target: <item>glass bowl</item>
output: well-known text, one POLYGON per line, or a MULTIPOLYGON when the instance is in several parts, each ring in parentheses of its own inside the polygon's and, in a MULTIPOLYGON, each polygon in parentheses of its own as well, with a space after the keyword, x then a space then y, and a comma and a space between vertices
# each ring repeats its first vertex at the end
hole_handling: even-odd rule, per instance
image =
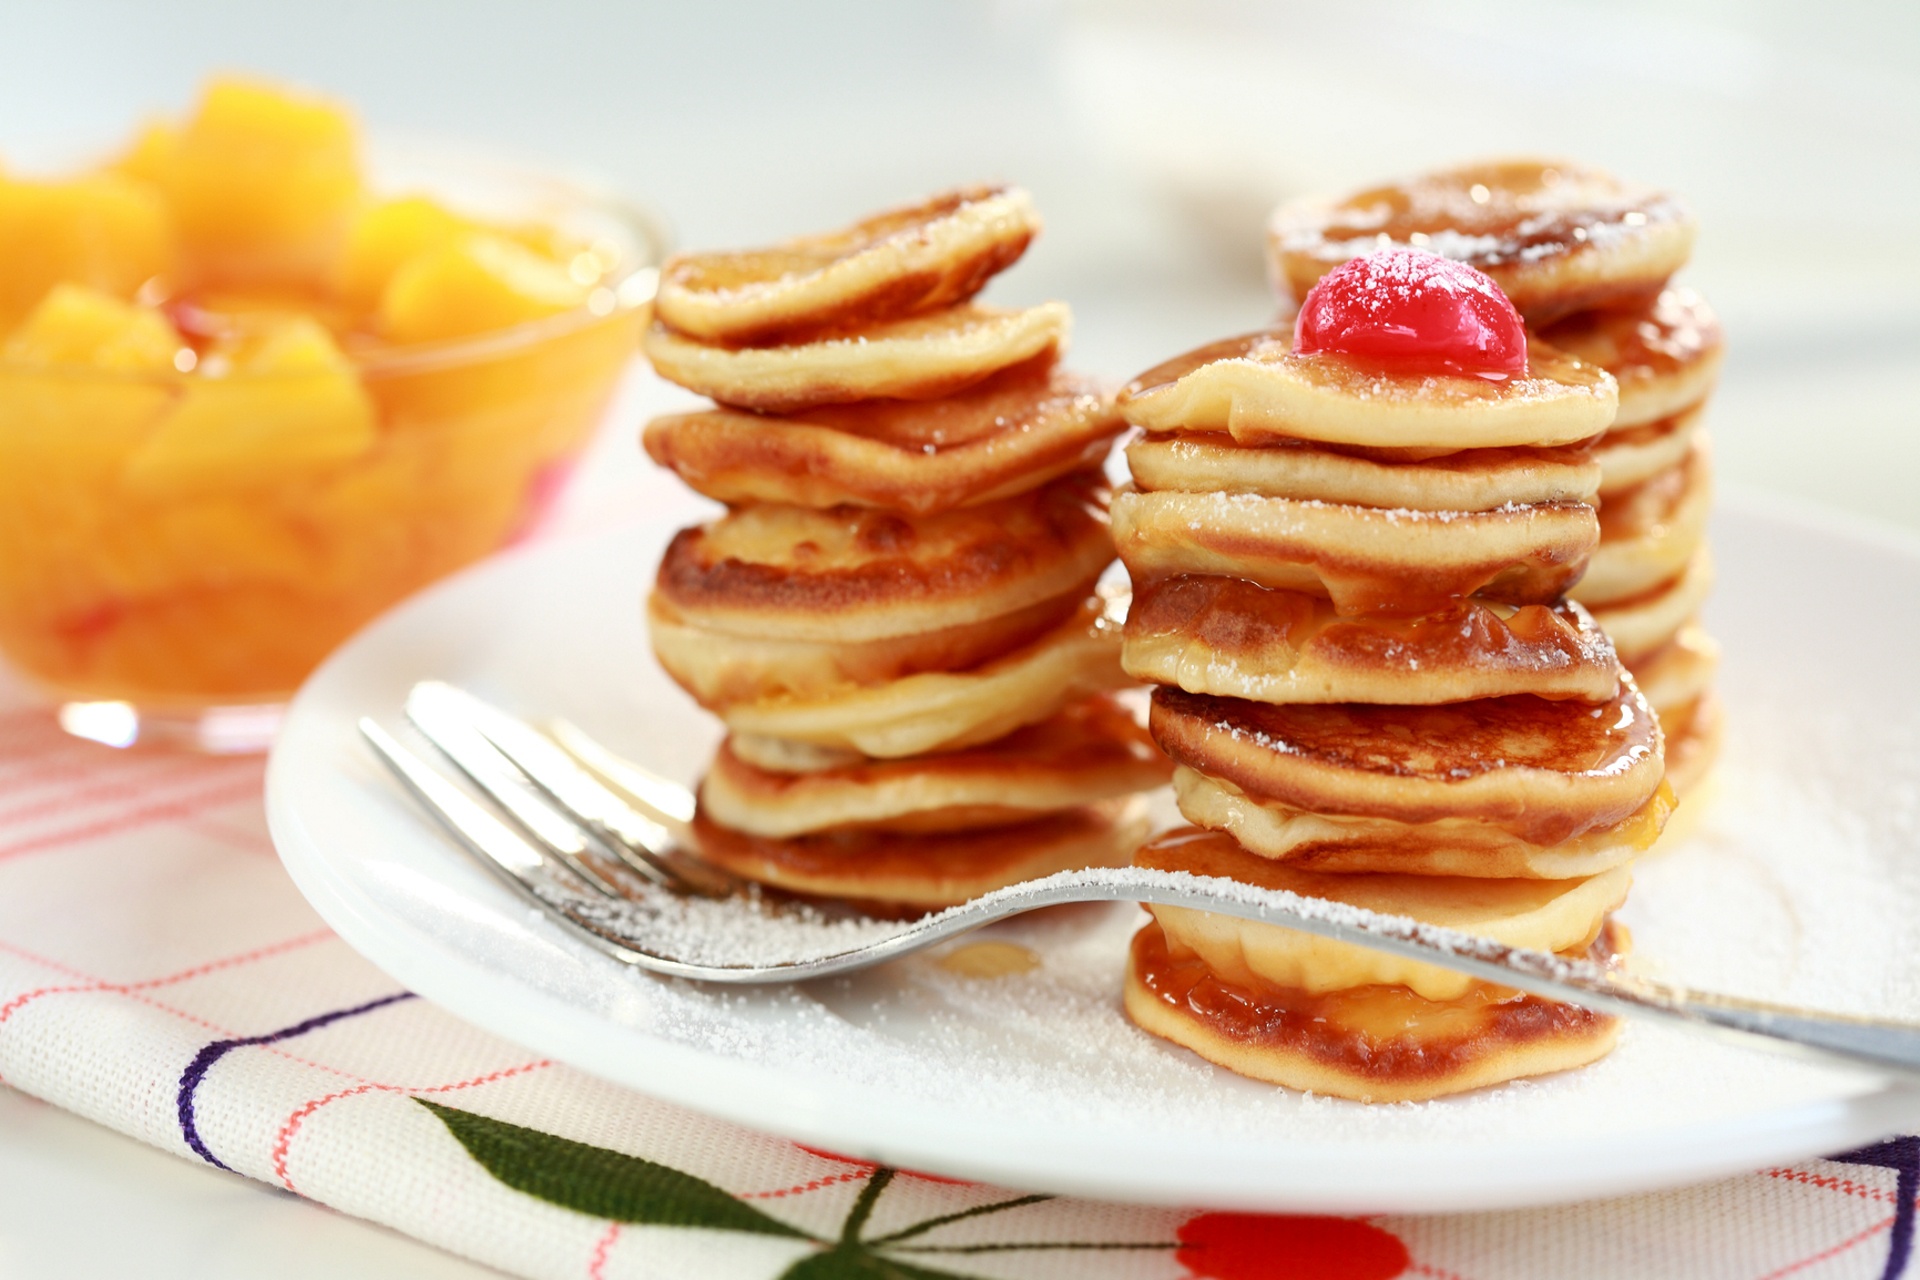
POLYGON ((638 345, 666 241, 659 223, 641 209, 561 179, 443 152, 412 150, 375 156, 375 190, 423 191, 470 216, 557 227, 585 247, 594 284, 585 306, 540 320, 441 342, 347 351, 353 370, 205 375, 112 372, 0 362, 0 656, 59 703, 67 731, 116 745, 160 741, 214 751, 258 751, 270 743, 283 704, 308 673, 347 636, 399 599, 515 540, 537 522, 591 435, 638 345), (189 410, 214 428, 183 453, 179 421, 189 410), (343 450, 328 414, 355 413, 360 437, 343 450))

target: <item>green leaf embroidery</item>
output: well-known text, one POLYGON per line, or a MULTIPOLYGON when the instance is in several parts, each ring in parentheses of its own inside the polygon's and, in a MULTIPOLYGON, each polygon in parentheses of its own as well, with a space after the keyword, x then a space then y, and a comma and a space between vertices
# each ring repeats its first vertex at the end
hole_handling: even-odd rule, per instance
MULTIPOLYGON (((642 1158, 577 1142, 417 1098, 413 1099, 436 1116, 476 1161, 500 1182, 519 1191, 584 1214, 626 1223, 697 1227, 808 1239, 808 1233, 771 1217, 700 1178, 642 1158)), ((901 1270, 806 1273, 823 1280, 829 1277, 935 1276, 939 1273, 901 1270)))
POLYGON ((870 1252, 861 1246, 844 1244, 832 1250, 811 1255, 796 1262, 783 1273, 779 1280, 970 1280, 953 1273, 928 1269, 870 1252))

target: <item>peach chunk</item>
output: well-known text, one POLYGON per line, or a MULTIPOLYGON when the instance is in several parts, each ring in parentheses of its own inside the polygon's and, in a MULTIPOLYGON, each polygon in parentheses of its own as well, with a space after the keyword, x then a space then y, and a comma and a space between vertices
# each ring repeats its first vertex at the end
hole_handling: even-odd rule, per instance
POLYGON ((105 370, 159 372, 172 371, 183 343, 163 315, 154 309, 130 303, 95 289, 72 284, 55 284, 6 342, 3 351, 8 360, 30 365, 91 367, 105 370))
POLYGON ((127 461, 123 480, 132 491, 148 496, 197 494, 281 483, 355 459, 373 447, 377 432, 374 408, 356 372, 325 328, 308 316, 261 314, 243 332, 217 341, 202 359, 199 373, 189 381, 184 398, 127 461))
POLYGON ((150 278, 170 272, 176 263, 173 223, 161 194, 148 184, 117 173, 99 173, 62 181, 36 182, 0 176, 0 296, 0 332, 15 326, 59 281, 72 282, 123 298, 130 297, 150 278))
POLYGON ((391 199, 369 206, 354 219, 336 275, 335 288, 342 299, 359 313, 370 313, 378 307, 382 295, 393 275, 406 261, 446 245, 462 235, 478 229, 477 225, 428 197, 415 195, 391 199))
MULTIPOLYGON (((345 107, 242 78, 210 81, 195 114, 181 128, 168 154, 145 157, 140 163, 161 172, 181 230, 190 272, 197 280, 324 284, 342 244, 349 220, 362 197, 357 129, 345 107)), ((163 135, 150 145, 165 148, 163 135)))
POLYGON ((472 233, 407 260, 392 276, 380 299, 377 328, 388 341, 404 344, 451 338, 504 328, 572 310, 585 304, 589 291, 557 263, 504 236, 488 233, 472 233))

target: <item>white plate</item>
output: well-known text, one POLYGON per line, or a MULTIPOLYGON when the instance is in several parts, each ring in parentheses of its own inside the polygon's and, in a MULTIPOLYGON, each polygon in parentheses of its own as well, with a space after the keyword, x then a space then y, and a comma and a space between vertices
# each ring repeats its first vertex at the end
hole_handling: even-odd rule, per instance
MULTIPOLYGON (((1046 957, 1034 974, 988 980, 957 977, 922 956, 866 975, 790 989, 712 991, 627 970, 549 926, 464 857, 393 787, 354 732, 363 713, 391 721, 410 682, 429 676, 460 682, 530 716, 563 715, 646 766, 692 781, 718 733, 656 668, 645 642, 639 603, 668 529, 652 526, 531 548, 469 571, 402 606, 339 652, 300 693, 271 764, 267 793, 274 840, 299 887, 347 941, 405 985, 486 1029, 611 1080, 766 1131, 906 1167, 1027 1188, 1153 1202, 1289 1210, 1426 1211, 1517 1206, 1673 1184, 1847 1147, 1920 1121, 1920 1092, 1650 1025, 1629 1025, 1619 1050, 1595 1067, 1428 1104, 1372 1107, 1288 1092, 1235 1077, 1133 1029, 1118 1009, 1124 941, 1142 917, 1132 907, 1096 909, 1004 928, 1046 957)), ((1920 685, 1910 661, 1920 629, 1920 553, 1900 542, 1747 503, 1722 511, 1714 532, 1722 577, 1708 619, 1728 650, 1722 680, 1731 723, 1724 764, 1683 837, 1643 863, 1625 915, 1646 966, 1702 985, 1865 1011, 1920 1014, 1920 685)))

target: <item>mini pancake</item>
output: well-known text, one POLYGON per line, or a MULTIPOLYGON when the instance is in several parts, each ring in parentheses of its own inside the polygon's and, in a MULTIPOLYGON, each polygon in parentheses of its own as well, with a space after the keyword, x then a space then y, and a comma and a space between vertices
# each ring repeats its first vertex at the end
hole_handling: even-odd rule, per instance
POLYGON ((760 344, 852 321, 883 321, 962 303, 1021 256, 1042 225, 1026 191, 1005 186, 975 186, 944 193, 918 204, 881 213, 836 232, 793 239, 764 250, 674 255, 662 268, 654 313, 668 328, 706 342, 740 345, 760 344))
POLYGON ((771 502, 817 507, 853 504, 924 515, 1026 492, 1071 471, 1099 465, 1124 424, 1095 381, 1067 372, 1044 354, 947 398, 930 401, 874 400, 776 419, 727 408, 654 418, 643 439, 649 455, 698 492, 726 503, 771 502))
POLYGON ((1238 443, 1252 445, 1305 440, 1339 445, 1449 452, 1465 449, 1572 444, 1603 432, 1614 419, 1618 392, 1610 374, 1536 342, 1529 342, 1529 369, 1525 376, 1500 380, 1469 376, 1389 374, 1332 354, 1293 355, 1291 328, 1260 330, 1199 348, 1145 372, 1121 390, 1117 403, 1127 421, 1152 433, 1224 430, 1238 443))
POLYGON ((1590 607, 1610 605, 1644 595, 1683 572, 1704 539, 1711 510, 1712 488, 1708 437, 1699 432, 1682 464, 1603 501, 1599 515, 1601 541, 1588 562, 1586 574, 1569 593, 1590 607))
POLYGON ((1710 689, 1693 703, 1662 714, 1662 722, 1668 733, 1669 749, 1668 779, 1676 793, 1684 796, 1696 790, 1706 778, 1719 754, 1724 736, 1724 708, 1716 692, 1710 689))
POLYGON ((1621 821, 1639 810, 1658 790, 1662 775, 1661 737, 1653 711, 1624 674, 1620 694, 1608 703, 1557 702, 1524 695, 1429 707, 1358 704, 1295 704, 1276 706, 1161 687, 1153 691, 1149 730, 1175 763, 1232 784, 1256 800, 1319 813, 1419 824, 1451 819, 1480 821, 1537 845, 1554 844, 1621 821))
POLYGON ((935 312, 874 324, 853 332, 837 332, 786 346, 737 348, 701 344, 655 322, 645 337, 644 351, 660 376, 720 403, 766 413, 786 413, 877 398, 921 400, 952 394, 1001 370, 1064 347, 1070 323, 1069 308, 1056 302, 1014 312, 969 303, 935 312))
POLYGON ((1421 824, 1313 813, 1281 804, 1258 802, 1232 784, 1183 767, 1175 770, 1174 785, 1179 810, 1192 824, 1228 834, 1246 851, 1305 870, 1339 875, 1384 872, 1423 876, 1564 879, 1596 875, 1625 864, 1653 845, 1674 809, 1673 791, 1663 785, 1641 809, 1621 821, 1552 844, 1536 844, 1472 819, 1453 819, 1421 824))
POLYGON ((1236 578, 1178 575, 1136 589, 1124 629, 1123 666, 1134 678, 1187 690, 1270 703, 1315 702, 1441 703, 1521 693, 1605 702, 1618 692, 1618 667, 1612 645, 1581 606, 1570 604, 1512 606, 1470 598, 1409 619, 1339 617, 1330 602, 1304 593, 1275 590, 1236 578))
POLYGON ((817 698, 774 698, 715 707, 734 734, 780 739, 892 759, 938 750, 955 750, 998 738, 1022 726, 1044 720, 1072 702, 1132 685, 1119 663, 1120 625, 1097 599, 1076 616, 1027 645, 968 671, 918 673, 872 688, 851 687, 817 698))
POLYGON ((1325 272, 1354 257, 1395 246, 1422 249, 1464 262, 1492 277, 1527 319, 1540 323, 1571 312, 1654 296, 1689 256, 1697 226, 1691 212, 1672 195, 1623 183, 1604 172, 1563 161, 1517 158, 1462 166, 1355 193, 1339 200, 1311 199, 1282 204, 1268 223, 1268 253, 1276 283, 1300 300, 1325 272))
POLYGON ((1593 451, 1594 462, 1601 474, 1599 494, 1614 497, 1684 463, 1705 416, 1703 403, 1674 415, 1641 425, 1611 430, 1601 437, 1593 451))
POLYGON ((1473 594, 1515 604, 1553 602, 1579 579, 1600 535, 1593 507, 1575 503, 1547 503, 1483 512, 1427 512, 1236 494, 1122 490, 1114 496, 1111 511, 1114 546, 1137 585, 1178 574, 1240 577, 1269 587, 1326 596, 1340 613, 1406 616, 1434 611, 1473 594))
POLYGON ((718 711, 735 704, 782 698, 810 699, 838 695, 853 687, 874 687, 925 672, 967 671, 1029 644, 1079 614, 1094 589, 1091 580, 1059 595, 996 617, 923 633, 858 642, 763 638, 710 630, 690 623, 656 591, 647 601, 647 620, 652 648, 662 668, 704 707, 718 711))
POLYGON ((757 768, 723 744, 700 788, 700 804, 714 822, 748 835, 783 838, 830 830, 859 828, 900 832, 954 831, 1012 824, 1044 814, 1120 797, 1164 784, 1171 768, 1131 713, 1107 697, 1086 700, 991 743, 964 750, 893 761, 867 761, 806 773, 779 773, 757 768))
POLYGON ((1617 651, 1629 668, 1674 638, 1701 607, 1712 586, 1713 568, 1709 547, 1703 542, 1678 575, 1637 596, 1590 608, 1595 622, 1612 638, 1617 651))
MULTIPOLYGON (((1401 987, 1369 987, 1312 996, 1303 992, 1236 986, 1212 974, 1198 957, 1173 958, 1159 925, 1150 922, 1133 939, 1124 993, 1125 1010, 1136 1025, 1235 1073, 1291 1088, 1366 1102, 1415 1102, 1586 1065, 1605 1055, 1618 1039, 1618 1020, 1573 1006, 1482 984, 1457 1001, 1430 1002, 1401 987)), ((1606 963, 1617 954, 1624 931, 1611 925, 1583 957, 1606 963)))
POLYGON ((1233 493, 1425 511, 1487 511, 1504 506, 1543 503, 1593 503, 1601 481, 1601 469, 1584 447, 1473 449, 1409 461, 1376 454, 1297 442, 1247 446, 1218 431, 1141 436, 1127 446, 1126 455, 1135 485, 1142 491, 1172 490, 1233 493))
POLYGON ((1148 828, 1144 803, 1135 799, 1108 801, 1016 824, 973 830, 912 835, 858 829, 772 840, 729 830, 703 811, 697 812, 690 832, 702 858, 736 875, 792 893, 935 910, 964 902, 1000 887, 1070 869, 1124 865, 1148 828))
MULTIPOLYGON (((1517 948, 1555 952, 1584 951, 1597 937, 1607 915, 1624 901, 1632 880, 1624 866, 1589 877, 1557 880, 1471 878, 1398 874, 1336 875, 1313 872, 1246 852, 1227 834, 1180 827, 1153 838, 1135 854, 1135 866, 1223 879, 1412 919, 1517 948)), ((1395 985, 1433 1001, 1457 999, 1479 983, 1466 975, 1431 964, 1277 925, 1184 907, 1155 904, 1147 907, 1164 931, 1173 956, 1197 955, 1216 976, 1237 986, 1273 986, 1315 995, 1357 987, 1395 985)))
POLYGON ((1587 363, 1605 368, 1619 383, 1619 407, 1613 429, 1636 427, 1668 418, 1707 399, 1717 380, 1724 357, 1724 335, 1716 314, 1699 294, 1689 289, 1665 289, 1650 303, 1623 308, 1583 311, 1538 331, 1543 341, 1587 363))
POLYGON ((854 644, 945 630, 1013 613, 1076 590, 1097 577, 1113 557, 1102 506, 1104 483, 1096 474, 1082 474, 997 502, 922 517, 855 507, 820 509, 757 503, 677 534, 662 557, 655 591, 688 625, 751 638, 854 644))
POLYGON ((1679 716, 1709 691, 1720 662, 1720 646, 1695 619, 1686 623, 1672 641, 1637 660, 1631 668, 1635 680, 1664 725, 1669 719, 1679 716))

